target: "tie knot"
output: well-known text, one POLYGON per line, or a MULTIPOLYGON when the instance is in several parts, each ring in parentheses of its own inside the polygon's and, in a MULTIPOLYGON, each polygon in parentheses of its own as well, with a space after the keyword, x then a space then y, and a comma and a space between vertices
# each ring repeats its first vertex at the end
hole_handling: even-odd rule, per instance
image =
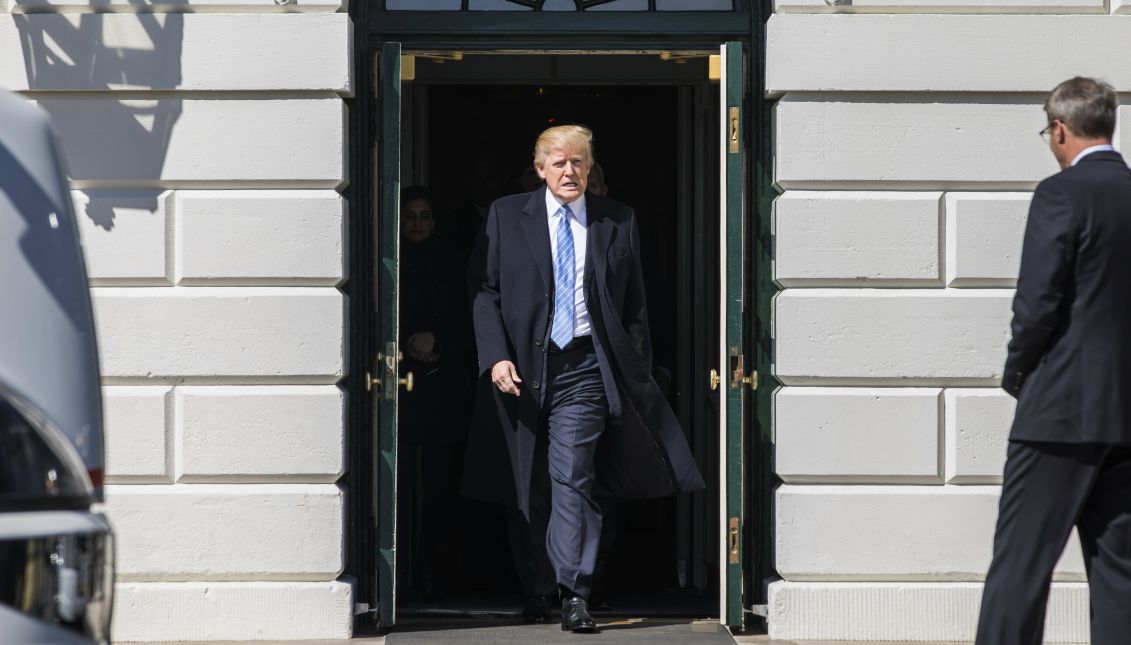
POLYGON ((563 218, 568 218, 572 215, 572 211, 568 204, 563 204, 559 211, 563 218))

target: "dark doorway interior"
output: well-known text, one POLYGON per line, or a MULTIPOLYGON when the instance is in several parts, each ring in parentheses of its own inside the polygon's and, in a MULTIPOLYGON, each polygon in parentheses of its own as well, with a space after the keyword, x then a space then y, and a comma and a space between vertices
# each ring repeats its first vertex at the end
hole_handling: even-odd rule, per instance
MULTIPOLYGON (((460 84, 447 83, 406 87, 406 113, 413 114, 403 138, 411 164, 402 170, 403 184, 427 184, 433 197, 438 233, 457 238, 455 248, 474 232, 475 202, 498 195, 525 192, 539 185, 531 173, 532 144, 540 131, 553 124, 580 123, 594 130, 596 160, 603 168, 610 197, 634 207, 640 225, 656 377, 683 423, 710 489, 678 498, 622 502, 615 512, 616 534, 603 588, 613 611, 655 614, 717 615, 717 519, 718 489, 717 398, 707 389, 705 375, 714 362, 718 325, 713 273, 717 270, 716 138, 711 99, 715 89, 704 82, 699 87, 668 85, 460 84)), ((453 506, 430 506, 414 494, 424 483, 410 465, 425 463, 431 447, 402 445, 399 461, 411 480, 401 487, 398 544, 400 566, 399 613, 406 614, 516 610, 521 607, 519 587, 510 562, 505 510, 463 499, 453 506), (419 546, 424 531, 445 527, 443 572, 437 572, 419 546), (448 517, 428 517, 440 511, 448 517)))

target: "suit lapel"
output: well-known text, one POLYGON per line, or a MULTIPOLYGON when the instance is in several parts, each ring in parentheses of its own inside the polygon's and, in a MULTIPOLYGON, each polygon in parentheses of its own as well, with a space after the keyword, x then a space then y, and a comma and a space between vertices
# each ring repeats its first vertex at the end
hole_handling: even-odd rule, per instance
POLYGON ((549 239, 548 216, 545 204, 545 187, 534 192, 523 209, 524 217, 520 222, 535 260, 537 268, 547 288, 552 290, 554 284, 551 275, 552 258, 549 239))

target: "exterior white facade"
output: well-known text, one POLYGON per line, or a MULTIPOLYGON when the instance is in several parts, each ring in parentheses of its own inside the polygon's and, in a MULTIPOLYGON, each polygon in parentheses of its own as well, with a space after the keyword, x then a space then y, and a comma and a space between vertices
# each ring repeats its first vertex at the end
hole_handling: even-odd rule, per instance
POLYGON ((115 641, 346 638, 352 630, 351 586, 338 580, 343 567, 344 506, 337 481, 345 470, 345 392, 337 386, 345 365, 347 303, 337 287, 345 277, 346 206, 338 191, 346 177, 344 101, 351 90, 351 24, 340 1, 304 0, 281 7, 273 0, 186 0, 175 2, 0 0, 0 86, 23 92, 51 112, 67 156, 93 291, 104 381, 107 446, 107 510, 118 536, 118 580, 113 632, 115 641))
MULTIPOLYGON (((347 638, 351 631, 353 600, 343 572, 344 505, 337 482, 344 471, 346 393, 341 388, 348 342, 347 303, 338 287, 345 278, 346 206, 338 192, 347 178, 345 97, 351 94, 351 23, 339 0, 201 0, 157 1, 0 0, 0 86, 19 91, 51 111, 70 166, 94 295, 106 396, 108 509, 119 539, 115 641, 347 638)), ((1057 167, 1039 138, 1043 94, 1070 75, 1095 75, 1131 91, 1131 0, 841 0, 777 0, 767 31, 767 91, 780 99, 775 109, 775 179, 784 192, 775 205, 775 278, 783 289, 775 303, 777 468, 776 553, 781 581, 771 585, 770 635, 785 639, 967 640, 973 637, 982 577, 988 565, 1011 402, 998 388, 1029 190, 1057 167)), ((1060 566, 1047 635, 1051 641, 1087 642, 1087 600, 1078 545, 1071 544, 1060 566)), ((1123 107, 1120 131, 1131 129, 1131 108, 1123 107)))
MULTIPOLYGON (((1131 90, 1131 15, 1131 2, 1096 0, 778 0, 767 30, 767 92, 780 99, 775 110, 775 180, 784 192, 775 207, 775 278, 784 289, 775 300, 776 375, 784 386, 775 394, 776 465, 784 484, 776 493, 776 559, 782 580, 771 585, 769 634, 781 639, 973 640, 982 585, 988 565, 1013 400, 997 388, 1009 335, 1010 310, 1030 192, 1038 181, 1059 169, 1037 133, 1046 123, 1040 102, 1057 83, 1076 75, 1100 76, 1124 91, 1131 90)), ((1057 570, 1045 637, 1051 642, 1088 642, 1088 603, 1079 545, 1073 537, 1057 570)), ((1116 146, 1131 126, 1131 110, 1123 106, 1116 146)))

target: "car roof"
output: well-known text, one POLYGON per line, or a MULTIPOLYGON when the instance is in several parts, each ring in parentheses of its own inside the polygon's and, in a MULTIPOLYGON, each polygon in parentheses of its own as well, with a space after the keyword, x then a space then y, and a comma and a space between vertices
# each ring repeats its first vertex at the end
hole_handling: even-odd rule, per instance
POLYGON ((102 412, 98 359, 89 288, 70 191, 59 146, 46 112, 21 96, 0 90, 0 304, 0 394, 25 410, 29 409, 66 435, 89 470, 103 468, 102 412))

